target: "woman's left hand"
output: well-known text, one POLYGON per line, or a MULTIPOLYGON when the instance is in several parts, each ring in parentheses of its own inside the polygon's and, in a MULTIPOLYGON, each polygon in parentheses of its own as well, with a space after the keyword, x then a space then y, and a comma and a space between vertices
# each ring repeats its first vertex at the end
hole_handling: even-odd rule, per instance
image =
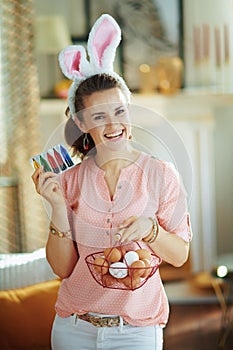
POLYGON ((151 219, 146 217, 140 216, 142 217, 131 216, 122 223, 119 227, 119 229, 117 235, 121 241, 122 242, 139 241, 150 234, 151 231, 153 226, 153 223, 151 219))

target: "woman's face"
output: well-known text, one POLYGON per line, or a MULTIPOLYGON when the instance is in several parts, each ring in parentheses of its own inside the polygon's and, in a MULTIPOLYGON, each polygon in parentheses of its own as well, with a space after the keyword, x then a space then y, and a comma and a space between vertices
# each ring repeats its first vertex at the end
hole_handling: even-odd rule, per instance
POLYGON ((125 145, 124 141, 128 140, 131 133, 131 128, 129 116, 129 112, 125 96, 119 88, 114 88, 96 92, 84 98, 84 104, 86 109, 82 111, 83 121, 76 118, 76 122, 81 131, 88 133, 92 136, 96 146, 103 144, 112 149, 118 149, 125 145))

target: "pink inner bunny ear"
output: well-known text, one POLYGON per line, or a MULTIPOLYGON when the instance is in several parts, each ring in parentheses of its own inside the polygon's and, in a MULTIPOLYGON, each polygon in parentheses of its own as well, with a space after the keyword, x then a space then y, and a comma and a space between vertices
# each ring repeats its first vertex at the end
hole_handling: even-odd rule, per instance
POLYGON ((61 52, 59 56, 59 60, 61 68, 64 74, 64 75, 73 80, 75 77, 79 77, 83 76, 82 72, 81 71, 81 60, 85 60, 84 53, 84 48, 83 47, 75 46, 77 47, 72 46, 68 47, 61 52))
POLYGON ((121 34, 119 26, 111 16, 105 16, 101 21, 99 25, 98 20, 96 24, 97 26, 98 27, 93 26, 93 32, 92 43, 90 43, 89 50, 91 49, 95 60, 98 64, 99 67, 102 67, 103 61, 102 63, 102 59, 107 48, 111 46, 114 51, 112 55, 112 60, 114 60, 115 52, 115 50, 119 43, 121 34))

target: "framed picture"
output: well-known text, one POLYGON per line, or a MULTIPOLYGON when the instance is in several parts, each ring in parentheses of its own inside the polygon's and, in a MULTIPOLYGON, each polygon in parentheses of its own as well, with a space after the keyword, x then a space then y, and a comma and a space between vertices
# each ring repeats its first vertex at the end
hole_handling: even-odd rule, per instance
MULTIPOLYGON (((119 3, 119 0, 102 0, 101 2, 92 0, 88 0, 89 4, 89 12, 90 24, 92 25, 99 16, 103 13, 109 13, 116 19, 122 30, 122 42, 119 47, 117 61, 118 68, 123 75, 127 83, 132 91, 136 91, 140 90, 141 81, 143 74, 140 70, 140 66, 153 68, 162 57, 182 57, 183 53, 182 42, 182 0, 133 0, 125 0, 119 3)), ((150 79, 153 78, 153 72, 151 72, 150 79)), ((156 83, 156 79, 154 79, 154 86, 156 83)))

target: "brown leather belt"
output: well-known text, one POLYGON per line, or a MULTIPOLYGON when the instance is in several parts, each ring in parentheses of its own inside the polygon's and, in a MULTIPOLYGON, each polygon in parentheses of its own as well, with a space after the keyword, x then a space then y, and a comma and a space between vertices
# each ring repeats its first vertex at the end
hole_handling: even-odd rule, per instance
MULTIPOLYGON (((91 315, 87 313, 85 314, 79 315, 75 315, 80 319, 89 322, 93 325, 97 327, 111 327, 120 326, 120 318, 119 316, 113 317, 109 317, 103 316, 103 317, 91 315)), ((129 323, 124 320, 123 321, 123 325, 127 325, 129 323)))

